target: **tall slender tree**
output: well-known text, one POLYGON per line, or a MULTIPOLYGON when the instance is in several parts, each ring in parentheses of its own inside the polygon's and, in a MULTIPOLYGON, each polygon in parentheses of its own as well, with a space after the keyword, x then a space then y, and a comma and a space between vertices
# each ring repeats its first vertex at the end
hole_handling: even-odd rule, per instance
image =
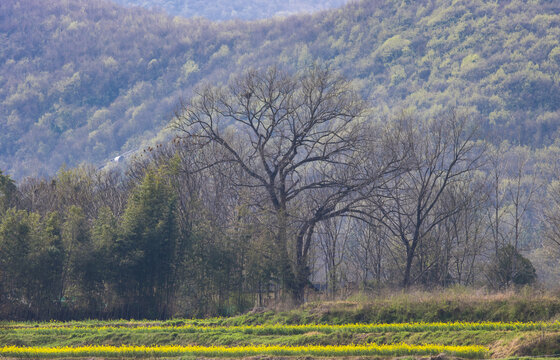
POLYGON ((161 318, 169 316, 171 295, 173 284, 175 246, 177 239, 177 235, 175 211, 175 197, 170 188, 154 169, 146 173, 143 180, 131 194, 122 221, 122 232, 115 245, 116 254, 119 260, 117 265, 118 275, 117 284, 121 295, 131 307, 126 316, 161 318))

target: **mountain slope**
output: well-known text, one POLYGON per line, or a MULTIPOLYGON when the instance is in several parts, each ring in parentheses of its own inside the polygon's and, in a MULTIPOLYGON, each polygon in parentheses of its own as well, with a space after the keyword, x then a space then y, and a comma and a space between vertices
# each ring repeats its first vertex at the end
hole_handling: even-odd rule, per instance
POLYGON ((283 16, 297 13, 318 11, 337 7, 345 4, 348 0, 249 0, 156 0, 112 0, 116 3, 129 6, 140 6, 149 9, 161 9, 172 15, 176 15, 190 18, 193 17, 203 17, 212 20, 244 19, 247 20, 269 18, 275 16, 283 16))
POLYGON ((86 161, 98 164, 120 152, 136 148, 145 140, 152 138, 168 121, 181 96, 189 96, 193 86, 201 82, 218 83, 249 67, 259 67, 275 63, 296 69, 308 66, 317 61, 325 63, 352 79, 378 115, 404 108, 416 109, 418 116, 426 116, 450 105, 462 107, 480 116, 487 131, 511 140, 538 146, 555 140, 560 123, 560 4, 555 0, 509 1, 456 0, 452 3, 444 0, 397 1, 391 0, 369 0, 322 13, 255 22, 231 22, 213 23, 199 19, 189 20, 170 17, 137 8, 121 8, 108 2, 79 0, 10 0, 0 2, 0 168, 18 178, 28 175, 53 173, 64 163, 71 165, 86 161))

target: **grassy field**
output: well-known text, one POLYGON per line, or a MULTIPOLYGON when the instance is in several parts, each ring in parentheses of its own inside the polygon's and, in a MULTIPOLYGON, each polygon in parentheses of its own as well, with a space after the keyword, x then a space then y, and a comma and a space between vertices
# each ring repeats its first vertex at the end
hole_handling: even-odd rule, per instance
POLYGON ((164 321, 133 321, 127 320, 109 321, 91 320, 87 321, 34 323, 30 322, 0 322, 0 357, 16 358, 174 358, 263 357, 267 358, 288 357, 312 358, 353 357, 424 357, 483 358, 560 357, 560 300, 557 296, 537 294, 502 294, 494 295, 450 293, 435 294, 415 293, 375 298, 355 297, 346 301, 310 303, 301 308, 287 311, 260 311, 229 318, 193 319, 176 319, 164 321))

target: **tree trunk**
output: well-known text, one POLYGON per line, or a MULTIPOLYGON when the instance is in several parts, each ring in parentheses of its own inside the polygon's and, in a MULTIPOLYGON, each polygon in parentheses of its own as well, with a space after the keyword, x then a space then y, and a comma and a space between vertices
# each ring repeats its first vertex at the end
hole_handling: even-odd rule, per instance
POLYGON ((411 249, 407 249, 407 253, 406 266, 404 275, 403 280, 403 284, 402 284, 405 289, 409 288, 411 284, 411 270, 414 257, 414 251, 411 247, 411 249))
POLYGON ((292 300, 295 305, 299 305, 303 304, 305 300, 304 296, 305 292, 305 288, 308 282, 309 276, 309 270, 305 263, 299 263, 296 267, 295 280, 291 289, 290 290, 292 296, 292 300))
POLYGON ((293 293, 296 281, 295 275, 293 272, 288 253, 287 246, 287 228, 288 230, 287 218, 285 210, 279 210, 277 216, 278 226, 278 230, 276 242, 276 252, 277 256, 276 266, 279 279, 281 283, 281 288, 287 293, 293 293))
POLYGON ((406 247, 406 265, 405 272, 403 280, 403 288, 408 289, 411 284, 411 272, 413 260, 415 255, 415 251, 421 239, 420 234, 420 229, 422 224, 422 220, 421 220, 418 212, 417 218, 417 222, 415 228, 411 241, 407 240, 405 235, 401 235, 401 239, 406 247))

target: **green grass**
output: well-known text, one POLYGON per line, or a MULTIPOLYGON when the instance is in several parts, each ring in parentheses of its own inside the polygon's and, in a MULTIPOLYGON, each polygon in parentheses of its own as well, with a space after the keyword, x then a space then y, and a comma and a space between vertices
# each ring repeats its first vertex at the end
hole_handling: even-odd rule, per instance
POLYGON ((532 290, 494 294, 458 287, 453 289, 439 292, 404 292, 373 295, 357 294, 344 301, 327 302, 323 301, 311 302, 300 308, 291 310, 272 310, 224 318, 194 319, 174 319, 162 321, 114 320, 109 321, 97 320, 40 323, 34 322, 13 323, 9 322, 0 322, 0 327, 7 326, 41 327, 46 325, 71 326, 136 326, 149 324, 166 326, 197 325, 209 326, 214 325, 230 326, 235 325, 280 324, 333 324, 378 323, 431 322, 452 322, 456 321, 471 322, 491 321, 512 322, 546 321, 560 319, 560 297, 547 293, 539 293, 532 290))
POLYGON ((560 353, 560 324, 552 322, 559 319, 560 301, 555 296, 528 294, 502 294, 496 295, 451 293, 447 292, 434 295, 424 293, 402 294, 367 299, 356 297, 348 301, 310 303, 301 308, 287 311, 269 311, 242 315, 230 318, 192 319, 175 319, 164 321, 119 320, 113 321, 96 320, 65 322, 6 322, 0 323, 0 346, 37 347, 72 347, 97 345, 120 346, 124 344, 134 346, 196 345, 201 346, 289 346, 375 344, 398 344, 481 345, 489 348, 491 356, 497 358, 554 355, 560 353), (547 323, 518 326, 485 326, 466 328, 443 326, 436 324, 414 324, 401 327, 396 322, 438 321, 521 321, 551 321, 547 323), (348 324, 357 323, 390 323, 383 327, 370 327, 278 326, 272 324, 348 324), (256 327, 251 324, 265 324, 256 327))
POLYGON ((466 321, 472 322, 489 321, 516 322, 546 321, 560 317, 560 297, 545 293, 536 293, 532 290, 495 294, 487 294, 483 292, 474 292, 470 289, 456 288, 436 293, 416 292, 381 294, 374 297, 367 295, 356 295, 344 301, 326 302, 310 302, 303 307, 295 310, 254 313, 228 318, 211 319, 212 324, 230 325, 273 324, 277 323, 290 324, 337 324, 360 323, 443 322, 466 321))
MULTIPOLYGON (((124 343, 133 345, 154 344, 160 345, 167 344, 187 345, 192 344, 209 346, 210 345, 249 345, 253 344, 272 345, 330 345, 374 342, 380 344, 387 344, 403 342, 413 344, 433 343, 447 345, 457 344, 474 345, 488 345, 500 339, 514 338, 519 336, 523 333, 516 331, 500 332, 499 331, 458 331, 450 332, 446 331, 428 332, 395 332, 364 334, 357 334, 337 332, 327 334, 314 332, 300 335, 270 335, 264 336, 251 334, 214 332, 200 333, 164 332, 142 333, 121 331, 96 334, 67 334, 39 335, 10 332, 0 334, 0 343, 6 345, 29 346, 77 346, 98 344, 109 345, 120 345, 124 343)), ((530 335, 540 332, 526 332, 530 335)))
POLYGON ((45 333, 34 331, 19 331, 12 329, 0 329, 0 344, 7 346, 32 347, 52 347, 104 345, 119 346, 123 344, 138 346, 146 345, 155 346, 170 345, 231 346, 271 345, 298 346, 316 345, 383 344, 395 344, 399 343, 412 344, 467 345, 482 345, 493 349, 499 342, 505 345, 518 342, 516 349, 522 349, 522 355, 540 355, 555 354, 559 348, 555 341, 560 338, 560 334, 557 330, 544 332, 539 330, 508 330, 504 331, 486 330, 473 330, 403 331, 368 333, 355 333, 343 331, 336 331, 328 333, 313 332, 290 335, 267 335, 225 331, 187 332, 171 328, 160 331, 138 331, 133 328, 120 328, 111 331, 93 332, 79 332, 45 333), (536 342, 545 333, 546 341, 536 342))

